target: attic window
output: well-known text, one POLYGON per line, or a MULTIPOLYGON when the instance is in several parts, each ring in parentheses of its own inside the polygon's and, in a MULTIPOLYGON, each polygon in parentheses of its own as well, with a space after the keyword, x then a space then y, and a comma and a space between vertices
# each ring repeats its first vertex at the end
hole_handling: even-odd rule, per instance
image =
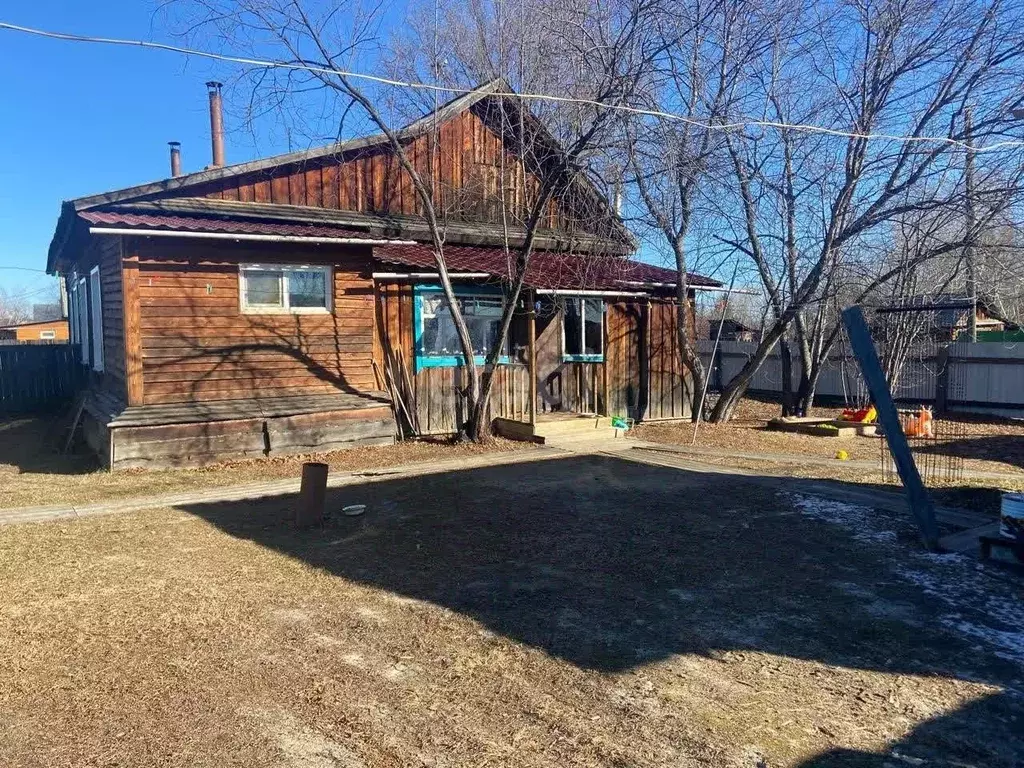
POLYGON ((242 312, 253 314, 307 314, 326 313, 331 311, 331 298, 332 270, 331 266, 309 265, 245 264, 240 267, 240 302, 242 312))

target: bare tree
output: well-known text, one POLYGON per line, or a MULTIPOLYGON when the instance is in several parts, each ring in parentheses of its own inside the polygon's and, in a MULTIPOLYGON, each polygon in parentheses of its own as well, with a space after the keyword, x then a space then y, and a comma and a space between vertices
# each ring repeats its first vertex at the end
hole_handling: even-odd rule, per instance
POLYGON ((0 287, 0 326, 14 325, 26 322, 31 319, 31 307, 27 298, 16 292, 12 292, 0 287))
MULTIPOLYGON (((731 199, 736 201, 736 212, 722 211, 734 234, 723 237, 755 264, 776 316, 755 353, 724 390, 711 415, 712 420, 727 419, 769 351, 792 329, 803 361, 798 407, 809 407, 822 365, 836 340, 838 324, 827 316, 833 299, 851 274, 877 272, 856 300, 862 300, 911 265, 880 271, 871 269, 894 222, 927 214, 964 211, 963 154, 967 137, 981 146, 1014 135, 1009 113, 1024 97, 1009 73, 1022 58, 1020 9, 1000 3, 871 3, 848 2, 810 11, 813 23, 801 24, 800 46, 786 45, 771 78, 763 80, 762 98, 778 123, 800 123, 812 105, 815 125, 834 130, 835 134, 783 128, 767 139, 758 134, 730 135, 728 145, 735 171, 731 199), (964 128, 963 111, 969 103, 978 105, 970 138, 964 128), (931 137, 947 138, 959 143, 924 140, 931 137)), ((1021 154, 1018 146, 977 156, 978 165, 1003 168, 1002 183, 988 186, 988 210, 1004 209, 1021 191, 1021 154)), ((962 228, 950 239, 918 252, 913 264, 961 248, 977 234, 962 228)))

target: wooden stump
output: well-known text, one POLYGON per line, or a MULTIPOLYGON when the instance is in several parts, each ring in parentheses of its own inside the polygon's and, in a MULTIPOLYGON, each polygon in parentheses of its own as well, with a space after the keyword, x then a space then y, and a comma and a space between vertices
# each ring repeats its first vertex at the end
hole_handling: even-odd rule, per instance
POLYGON ((324 463, 308 462, 303 464, 299 499, 295 514, 295 525, 299 528, 307 528, 319 525, 323 523, 327 479, 329 466, 324 463))

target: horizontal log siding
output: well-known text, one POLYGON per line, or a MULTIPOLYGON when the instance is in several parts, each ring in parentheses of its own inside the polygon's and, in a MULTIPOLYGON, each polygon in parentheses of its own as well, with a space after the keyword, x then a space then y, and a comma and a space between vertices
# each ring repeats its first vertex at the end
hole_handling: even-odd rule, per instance
MULTIPOLYGON (((381 283, 378 287, 376 360, 382 371, 388 366, 407 406, 419 421, 420 435, 454 434, 463 428, 467 417, 465 399, 459 392, 466 386, 464 367, 444 367, 428 368, 415 372, 412 287, 407 284, 381 283), (412 391, 405 385, 400 360, 404 360, 412 385, 412 391)), ((529 372, 525 363, 498 366, 492 387, 489 418, 506 418, 526 421, 529 414, 529 372)), ((523 318, 514 318, 512 334, 515 339, 522 334, 523 318)))
POLYGON ((376 390, 371 365, 373 338, 373 309, 370 252, 365 248, 331 249, 312 247, 289 247, 284 257, 280 246, 139 241, 130 244, 139 259, 140 328, 143 358, 144 402, 149 404, 347 392, 358 393, 376 390), (330 314, 242 314, 239 302, 238 264, 247 263, 330 263, 334 268, 334 311, 330 314))

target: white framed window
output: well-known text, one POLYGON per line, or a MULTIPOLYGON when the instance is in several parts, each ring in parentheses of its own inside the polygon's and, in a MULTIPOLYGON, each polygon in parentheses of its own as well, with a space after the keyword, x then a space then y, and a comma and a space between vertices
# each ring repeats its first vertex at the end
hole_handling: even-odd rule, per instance
POLYGON ((100 271, 98 265, 90 271, 89 280, 89 293, 90 297, 89 306, 91 317, 90 331, 92 355, 92 369, 100 373, 104 370, 103 349, 103 325, 100 271))
POLYGON ((602 299, 578 297, 572 297, 564 299, 563 324, 563 361, 600 362, 604 360, 604 322, 604 303, 602 299))
POLYGON ((41 330, 39 336, 40 340, 54 340, 56 337, 56 332, 53 330, 41 330))
POLYGON ((89 338, 88 323, 88 306, 87 283, 85 277, 80 277, 77 282, 76 299, 77 309, 76 313, 78 320, 78 342, 81 365, 88 365, 89 361, 89 349, 88 342, 89 338))
POLYGON ((240 309, 244 313, 261 314, 320 314, 332 312, 333 272, 331 265, 242 264, 239 270, 240 309))

